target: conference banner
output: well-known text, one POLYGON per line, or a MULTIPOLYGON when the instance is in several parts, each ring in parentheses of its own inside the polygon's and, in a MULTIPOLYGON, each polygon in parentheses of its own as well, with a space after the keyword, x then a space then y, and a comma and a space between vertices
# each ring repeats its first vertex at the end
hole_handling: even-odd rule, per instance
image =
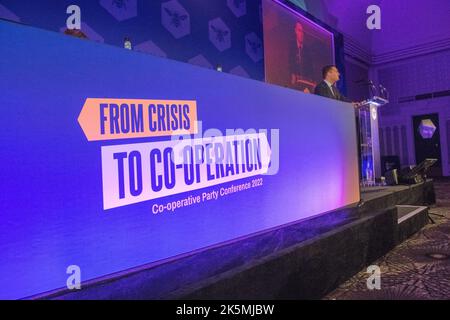
POLYGON ((0 209, 2 220, 0 227, 0 299, 26 298, 66 287, 69 267, 76 266, 81 270, 82 283, 143 265, 156 265, 187 254, 332 211, 359 202, 359 188, 354 109, 349 105, 269 84, 174 61, 16 24, 0 21, 0 104, 1 111, 0 124, 0 209))

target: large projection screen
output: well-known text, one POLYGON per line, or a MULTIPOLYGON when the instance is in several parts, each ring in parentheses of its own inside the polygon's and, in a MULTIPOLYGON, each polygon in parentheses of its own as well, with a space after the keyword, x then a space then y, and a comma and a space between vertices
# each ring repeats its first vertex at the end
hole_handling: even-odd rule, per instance
POLYGON ((266 82, 298 90, 307 93, 312 93, 315 87, 322 79, 321 71, 324 66, 334 64, 334 35, 330 32, 294 11, 286 5, 274 0, 263 0, 263 19, 265 62, 265 76, 266 82))

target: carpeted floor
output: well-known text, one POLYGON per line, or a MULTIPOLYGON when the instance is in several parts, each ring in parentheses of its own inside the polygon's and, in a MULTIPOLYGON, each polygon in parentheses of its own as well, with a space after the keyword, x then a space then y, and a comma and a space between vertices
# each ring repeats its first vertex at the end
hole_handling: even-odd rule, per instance
POLYGON ((436 205, 430 208, 430 212, 445 216, 442 217, 431 215, 436 224, 428 224, 426 227, 373 264, 379 266, 381 270, 381 290, 368 290, 367 285, 368 273, 363 270, 324 298, 336 300, 363 300, 393 299, 397 300, 424 299, 450 299, 450 180, 435 181, 436 205))

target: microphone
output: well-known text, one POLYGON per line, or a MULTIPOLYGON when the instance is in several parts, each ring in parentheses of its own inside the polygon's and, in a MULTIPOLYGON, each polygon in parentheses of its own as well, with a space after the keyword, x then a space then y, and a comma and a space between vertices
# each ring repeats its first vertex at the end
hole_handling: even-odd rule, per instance
POLYGON ((380 96, 383 98, 385 98, 385 94, 384 87, 380 84, 379 86, 380 96))
POLYGON ((353 81, 354 83, 359 84, 362 86, 368 86, 369 88, 369 92, 371 96, 372 97, 376 96, 376 86, 373 81, 369 79, 363 79, 365 78, 356 81, 353 81))
POLYGON ((388 100, 388 96, 389 94, 386 88, 380 84, 379 86, 380 90, 381 97, 387 100, 388 100))
POLYGON ((368 82, 370 90, 370 93, 371 97, 377 96, 376 95, 376 87, 372 80, 369 80, 368 82))

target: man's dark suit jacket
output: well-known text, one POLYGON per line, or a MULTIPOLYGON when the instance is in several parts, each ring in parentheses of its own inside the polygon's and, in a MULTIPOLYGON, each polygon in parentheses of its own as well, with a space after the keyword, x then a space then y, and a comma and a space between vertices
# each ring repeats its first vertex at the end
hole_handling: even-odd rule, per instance
POLYGON ((315 75, 321 71, 319 70, 315 70, 312 61, 314 61, 314 57, 312 56, 310 51, 307 46, 304 45, 302 49, 298 49, 296 40, 291 42, 289 54, 289 72, 301 76, 302 78, 310 80, 315 78, 315 75))
POLYGON ((334 96, 330 88, 325 81, 321 81, 316 87, 314 93, 314 94, 333 99, 346 102, 350 102, 352 101, 340 93, 338 89, 334 86, 334 91, 335 95, 334 96))

